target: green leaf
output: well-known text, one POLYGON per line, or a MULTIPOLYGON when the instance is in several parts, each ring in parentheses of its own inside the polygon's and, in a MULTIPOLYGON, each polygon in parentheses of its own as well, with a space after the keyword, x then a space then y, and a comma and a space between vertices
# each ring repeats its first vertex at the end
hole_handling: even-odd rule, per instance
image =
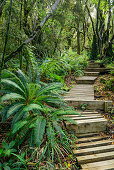
POLYGON ((12 129, 12 134, 14 134, 19 130, 26 124, 27 124, 27 121, 19 121, 15 124, 14 125, 12 129))
POLYGON ((12 88, 16 88, 20 90, 21 92, 25 93, 21 87, 19 86, 17 86, 19 85, 14 82, 10 80, 6 79, 2 79, 1 82, 2 83, 4 83, 8 85, 8 86, 12 86, 12 88))
POLYGON ((38 110, 43 110, 40 105, 36 104, 31 104, 27 106, 23 109, 22 113, 23 112, 27 112, 35 109, 38 110))
POLYGON ((39 146, 40 148, 41 141, 42 143, 43 136, 45 132, 46 120, 44 117, 39 116, 37 119, 36 123, 36 127, 34 128, 35 142, 38 148, 39 146))
POLYGON ((55 133, 53 128, 52 127, 51 122, 48 122, 47 133, 48 140, 51 145, 52 149, 54 147, 55 143, 55 133))
POLYGON ((9 148, 11 148, 15 145, 15 141, 11 141, 9 145, 9 148))
POLYGON ((20 103, 17 103, 10 107, 8 111, 7 112, 7 118, 8 118, 13 114, 17 112, 24 104, 22 102, 18 102, 20 103))
POLYGON ((56 130, 57 133, 61 136, 65 136, 65 135, 62 129, 58 124, 56 124, 58 123, 53 121, 53 125, 56 130))
POLYGON ((9 94, 5 94, 5 95, 1 97, 1 102, 5 101, 6 100, 17 99, 21 99, 25 100, 25 99, 22 95, 15 93, 11 93, 9 94))
POLYGON ((21 162, 21 163, 25 165, 26 164, 26 160, 25 159, 24 160, 22 156, 21 158, 21 156, 14 153, 11 154, 18 158, 21 162))
POLYGON ((50 92, 54 90, 56 90, 57 93, 57 89, 61 89, 62 84, 58 83, 52 83, 47 85, 44 87, 40 89, 42 90, 39 90, 38 94, 37 92, 37 96, 39 96, 48 92, 50 92))

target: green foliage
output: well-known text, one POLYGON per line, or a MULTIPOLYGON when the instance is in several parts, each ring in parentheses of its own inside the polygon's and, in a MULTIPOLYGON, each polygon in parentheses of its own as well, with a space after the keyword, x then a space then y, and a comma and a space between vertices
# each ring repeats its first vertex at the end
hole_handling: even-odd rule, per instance
POLYGON ((104 83, 103 84, 107 81, 103 78, 100 78, 100 83, 104 83))
POLYGON ((15 141, 11 141, 8 145, 6 142, 7 141, 2 141, 2 148, 0 150, 0 157, 10 157, 12 153, 16 152, 16 149, 13 149, 14 145, 15 145, 15 141))
POLYGON ((111 78, 111 79, 105 82, 105 90, 109 90, 113 92, 114 92, 114 79, 111 78))
POLYGON ((83 111, 87 109, 87 104, 85 103, 86 104, 81 104, 81 110, 83 110, 83 111))
POLYGON ((20 154, 22 155, 16 154, 17 150, 15 148, 15 141, 11 141, 9 144, 4 140, 3 139, 2 144, 0 151, 0 156, 1 160, 0 164, 0 168, 6 170, 6 169, 8 170, 16 168, 20 168, 20 166, 22 170, 23 169, 27 169, 26 162, 25 158, 24 160, 25 153, 20 154), (22 168, 23 167, 24 165, 24 168, 22 168))
POLYGON ((62 96, 58 93, 62 93, 61 88, 61 84, 57 83, 53 83, 47 84, 39 82, 39 84, 33 83, 29 83, 29 78, 19 69, 16 74, 10 73, 10 79, 2 79, 3 93, 5 93, 1 98, 1 102, 4 104, 4 108, 1 113, 3 122, 12 116, 12 129, 11 133, 17 144, 20 145, 25 141, 28 141, 29 145, 33 148, 37 147, 39 150, 43 150, 43 152, 38 152, 37 154, 39 158, 37 165, 38 166, 43 158, 49 160, 51 159, 53 163, 57 154, 59 158, 63 151, 64 153, 68 152, 72 152, 70 146, 70 142, 71 142, 66 133, 62 128, 60 123, 64 120, 66 121, 70 121, 75 124, 75 121, 69 119, 65 115, 78 114, 74 110, 68 109, 62 99, 62 96), (5 106, 7 102, 8 103, 6 108, 5 106))
POLYGON ((78 55, 77 53, 72 51, 72 49, 70 49, 68 50, 63 52, 61 57, 53 58, 46 58, 40 66, 39 65, 41 72, 41 79, 48 82, 60 82, 64 84, 64 77, 67 75, 72 73, 73 74, 76 76, 81 76, 83 73, 84 68, 87 67, 87 58, 88 60, 87 54, 78 55))

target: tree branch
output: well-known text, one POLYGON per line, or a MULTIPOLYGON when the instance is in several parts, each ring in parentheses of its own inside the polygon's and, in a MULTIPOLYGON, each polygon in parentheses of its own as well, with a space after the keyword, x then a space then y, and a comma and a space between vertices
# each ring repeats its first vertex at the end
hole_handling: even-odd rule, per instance
POLYGON ((90 11, 86 3, 86 6, 85 6, 87 10, 91 21, 94 34, 95 36, 96 33, 95 32, 94 23, 92 17, 90 13, 90 11))

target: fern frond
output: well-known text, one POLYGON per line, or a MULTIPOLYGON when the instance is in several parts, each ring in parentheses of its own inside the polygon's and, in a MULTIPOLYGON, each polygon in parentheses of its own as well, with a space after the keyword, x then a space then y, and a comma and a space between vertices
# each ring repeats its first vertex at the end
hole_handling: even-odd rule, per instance
POLYGON ((26 124, 27 124, 27 121, 19 121, 15 124, 14 125, 12 129, 12 134, 14 134, 18 131, 26 124))
POLYGON ((11 93, 9 94, 5 94, 5 95, 1 97, 1 102, 8 100, 15 99, 21 99, 25 100, 25 99, 22 95, 15 93, 11 93))
POLYGON ((52 116, 56 116, 67 115, 77 115, 81 116, 81 114, 76 112, 76 111, 69 109, 63 109, 65 110, 61 109, 56 111, 55 111, 52 116))
POLYGON ((52 149, 54 147, 55 143, 55 133, 53 127, 52 129, 52 125, 51 122, 48 122, 47 128, 46 131, 47 129, 47 134, 48 140, 51 145, 52 149))
POLYGON ((8 118, 15 113, 21 108, 25 105, 21 102, 19 102, 14 104, 12 105, 14 106, 10 106, 9 110, 7 112, 7 118, 8 118))
POLYGON ((12 88, 15 88, 19 90, 24 94, 25 93, 21 87, 19 85, 12 81, 7 79, 3 79, 2 78, 1 83, 3 83, 9 86, 12 86, 12 88))
POLYGON ((39 146, 40 148, 40 144, 41 145, 45 130, 46 123, 46 119, 43 117, 39 116, 37 119, 35 128, 34 129, 34 134, 35 142, 38 148, 39 146))
POLYGON ((31 104, 27 106, 23 109, 22 113, 23 112, 28 112, 34 110, 43 110, 43 108, 41 108, 41 106, 37 104, 31 104))
POLYGON ((55 88, 57 92, 57 89, 61 89, 62 84, 58 83, 52 83, 50 84, 49 84, 46 86, 40 89, 38 93, 37 92, 37 96, 39 96, 48 92, 50 92, 54 90, 55 88))

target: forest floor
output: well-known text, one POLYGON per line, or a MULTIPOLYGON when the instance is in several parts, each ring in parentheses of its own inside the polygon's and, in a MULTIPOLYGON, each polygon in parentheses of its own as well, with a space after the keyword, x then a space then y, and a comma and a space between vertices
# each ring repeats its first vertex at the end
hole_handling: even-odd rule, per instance
MULTIPOLYGON (((95 82, 94 86, 95 88, 95 99, 98 100, 109 100, 113 102, 113 107, 114 107, 114 76, 109 74, 104 74, 106 75, 100 75, 95 82)), ((107 129, 106 133, 110 135, 113 139, 114 137, 114 108, 111 108, 110 109, 108 112, 109 113, 102 113, 105 118, 107 119, 108 123, 107 129)))
POLYGON ((114 104, 114 90, 113 88, 113 92, 112 90, 109 86, 113 87, 114 88, 114 85, 113 83, 112 85, 112 82, 111 82, 107 84, 108 81, 113 80, 113 82, 114 84, 114 77, 114 76, 109 74, 104 74, 106 75, 100 75, 97 79, 94 85, 95 89, 95 99, 98 100, 109 100, 113 101, 113 106, 114 104))

